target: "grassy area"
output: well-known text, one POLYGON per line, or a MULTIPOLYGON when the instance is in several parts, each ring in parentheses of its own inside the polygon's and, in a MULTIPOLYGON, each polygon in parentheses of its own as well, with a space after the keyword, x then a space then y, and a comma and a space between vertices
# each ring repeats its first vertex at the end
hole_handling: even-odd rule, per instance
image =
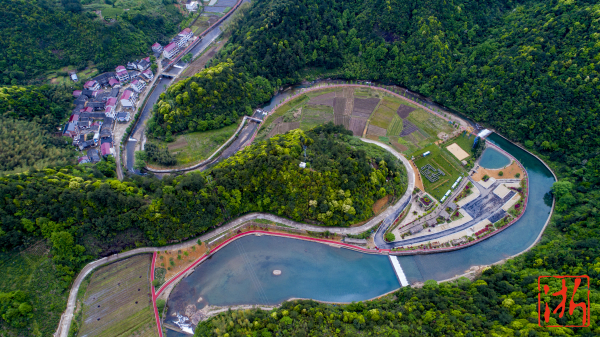
POLYGON ((206 159, 232 136, 235 132, 239 125, 239 123, 235 123, 219 129, 202 132, 196 132, 188 133, 178 136, 174 142, 168 143, 161 142, 160 145, 166 145, 171 153, 175 155, 178 165, 184 165, 197 162, 206 159))
POLYGON ((0 329, 2 329, 2 336, 51 336, 57 328, 61 315, 66 308, 68 293, 68 285, 64 282, 59 281, 61 277, 49 254, 49 248, 43 241, 22 252, 0 253, 0 292, 7 292, 21 290, 27 292, 32 300, 33 314, 31 329, 18 329, 6 324, 5 320, 0 320, 0 329))
POLYGON ((397 116, 396 111, 390 108, 385 105, 380 103, 379 105, 373 113, 370 118, 370 124, 386 129, 391 123, 394 117, 397 116))
POLYGON ((439 176, 438 180, 434 182, 430 182, 423 174, 421 174, 424 185, 426 191, 436 199, 440 200, 451 187, 460 175, 467 173, 462 166, 447 150, 443 149, 436 145, 433 144, 421 150, 418 151, 414 154, 416 167, 421 171, 424 166, 429 164, 435 169, 440 169, 446 174, 439 176), (420 156, 428 150, 432 153, 425 157, 420 156))
POLYGON ((328 106, 304 106, 301 115, 300 128, 305 131, 331 120, 333 120, 333 108, 328 106))
POLYGON ((402 131, 403 127, 403 123, 401 118, 396 114, 395 114, 387 129, 387 136, 399 136, 402 131))
POLYGON ((82 323, 78 336, 158 336, 153 312, 151 299, 148 295, 150 291, 149 273, 152 255, 145 254, 136 256, 102 267, 93 273, 86 291, 83 301, 82 323))
POLYGON ((282 116, 289 111, 301 107, 311 99, 308 95, 304 94, 283 105, 279 108, 272 114, 263 122, 261 127, 260 132, 257 138, 263 138, 267 135, 270 130, 269 126, 278 118, 282 116))
POLYGON ((431 137, 433 141, 437 140, 438 133, 443 132, 448 134, 452 132, 454 129, 448 122, 422 109, 418 109, 411 112, 408 118, 408 120, 414 124, 427 134, 428 138, 431 137))
POLYGON ((465 132, 464 131, 461 135, 453 139, 448 141, 441 146, 444 147, 444 148, 454 143, 458 145, 471 156, 473 156, 473 151, 472 151, 474 140, 476 136, 465 132))
POLYGON ((108 18, 116 18, 116 17, 124 12, 125 11, 121 8, 105 7, 107 8, 103 8, 101 11, 103 18, 107 19, 108 18))

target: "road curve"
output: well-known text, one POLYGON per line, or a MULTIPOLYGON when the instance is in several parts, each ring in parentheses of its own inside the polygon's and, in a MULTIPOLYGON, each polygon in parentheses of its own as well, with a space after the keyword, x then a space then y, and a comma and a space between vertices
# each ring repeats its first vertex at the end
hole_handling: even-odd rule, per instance
POLYGON ((61 318, 55 337, 67 337, 71 324, 73 318, 77 295, 80 286, 85 277, 98 267, 117 261, 124 258, 139 254, 148 253, 153 253, 160 250, 184 249, 193 245, 197 244, 198 240, 203 241, 225 232, 245 222, 258 219, 268 220, 280 223, 295 228, 309 231, 320 232, 328 231, 333 233, 342 234, 359 234, 369 229, 378 224, 382 220, 386 221, 391 218, 393 223, 393 221, 409 202, 414 188, 415 175, 410 162, 399 153, 387 145, 374 141, 360 138, 362 141, 380 146, 388 151, 401 161, 406 168, 408 181, 407 190, 398 202, 363 225, 355 227, 329 227, 310 225, 297 222, 271 214, 263 213, 250 213, 235 219, 225 224, 210 232, 185 242, 166 247, 151 247, 139 248, 125 252, 112 255, 89 263, 81 270, 76 278, 70 291, 67 303, 67 307, 61 318))

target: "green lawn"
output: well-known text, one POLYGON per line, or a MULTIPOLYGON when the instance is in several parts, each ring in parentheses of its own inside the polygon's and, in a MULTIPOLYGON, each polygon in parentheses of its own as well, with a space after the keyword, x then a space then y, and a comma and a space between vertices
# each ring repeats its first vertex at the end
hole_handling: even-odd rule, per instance
POLYGON ((305 131, 313 128, 319 125, 333 120, 333 107, 325 106, 304 106, 302 110, 300 124, 300 128, 305 131))
POLYGON ((460 176, 466 173, 466 171, 458 161, 446 150, 441 148, 434 144, 433 144, 412 154, 416 157, 415 164, 420 169, 427 164, 429 164, 436 169, 440 169, 447 175, 443 176, 440 176, 438 181, 432 183, 422 174, 422 179, 426 191, 438 200, 440 200, 451 187, 457 179, 460 176), (428 151, 432 153, 425 157, 419 157, 424 153, 428 151))
POLYGON ((472 148, 474 140, 476 136, 468 133, 463 132, 461 135, 454 139, 450 140, 442 145, 444 148, 454 143, 455 143, 461 147, 461 148, 472 156, 473 155, 472 148))
POLYGON ((396 114, 395 114, 392 120, 387 129, 387 136, 399 136, 403 128, 403 123, 401 118, 396 114))
POLYGON ((383 128, 387 129, 390 124, 395 116, 397 116, 396 111, 380 103, 379 105, 373 113, 370 118, 370 124, 383 128))
POLYGON ((174 142, 168 143, 162 143, 159 145, 167 145, 171 153, 174 154, 177 160, 178 166, 182 165, 187 166, 187 164, 198 162, 207 158, 231 137, 239 126, 238 122, 220 129, 201 132, 194 132, 185 134, 178 136, 174 142))
POLYGON ((105 19, 108 18, 115 18, 119 15, 125 11, 121 8, 106 7, 101 10, 102 15, 105 19))
POLYGON ((414 124, 427 134, 428 136, 432 138, 431 142, 437 140, 437 134, 441 132, 451 133, 454 129, 448 122, 422 109, 418 109, 411 112, 408 118, 408 120, 414 124))

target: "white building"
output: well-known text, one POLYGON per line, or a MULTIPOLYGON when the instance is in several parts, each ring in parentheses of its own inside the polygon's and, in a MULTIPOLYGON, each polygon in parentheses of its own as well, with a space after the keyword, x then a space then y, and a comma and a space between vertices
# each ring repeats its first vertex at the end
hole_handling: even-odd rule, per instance
POLYGON ((146 82, 142 81, 135 79, 137 80, 132 81, 131 83, 131 87, 138 93, 139 93, 143 90, 146 85, 146 82))
POLYGON ((164 57, 170 59, 176 55, 179 51, 179 47, 176 43, 172 42, 171 43, 170 43, 164 48, 163 55, 164 57))
POLYGON ((191 2, 186 4, 186 9, 191 12, 197 11, 198 7, 198 2, 194 1, 191 2))
POLYGON ((125 82, 129 80, 129 75, 125 67, 120 65, 116 69, 116 75, 117 79, 121 82, 125 82))
POLYGON ((135 94, 132 90, 126 89, 123 93, 120 100, 121 104, 124 108, 133 108, 135 107, 135 103, 137 99, 137 94, 135 94))

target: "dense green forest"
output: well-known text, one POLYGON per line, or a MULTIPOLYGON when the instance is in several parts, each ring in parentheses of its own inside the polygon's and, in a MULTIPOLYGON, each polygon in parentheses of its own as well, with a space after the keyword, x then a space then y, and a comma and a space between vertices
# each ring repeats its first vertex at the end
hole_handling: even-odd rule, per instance
POLYGON ((36 83, 45 81, 45 72, 52 70, 57 70, 61 67, 74 66, 81 71, 92 61, 100 71, 112 70, 115 66, 150 53, 150 46, 157 41, 164 43, 168 41, 172 35, 178 31, 178 23, 182 20, 183 16, 170 0, 145 5, 144 10, 139 9, 123 12, 117 16, 115 22, 104 22, 93 11, 85 11, 79 0, 63 0, 59 2, 44 0, 21 1, 13 0, 1 0, 0 25, 0 84, 36 83))
POLYGON ((8 173, 21 172, 33 167, 40 169, 45 167, 68 164, 73 161, 74 153, 70 140, 53 134, 62 131, 61 124, 69 114, 72 103, 72 95, 63 87, 44 85, 38 87, 34 86, 22 87, 17 86, 7 87, 0 87, 0 143, 2 147, 0 154, 0 173, 8 173))
MULTIPOLYGON (((546 159, 559 178, 552 191, 557 203, 551 223, 538 246, 501 266, 489 268, 478 281, 438 285, 428 281, 423 289, 406 288, 383 300, 335 307, 311 302, 286 303, 274 314, 266 312, 229 312, 200 325, 196 335, 239 336, 311 335, 456 336, 598 336, 600 257, 600 149, 598 106, 599 8, 595 1, 549 0, 491 1, 453 0, 405 1, 257 0, 231 30, 233 34, 214 64, 227 62, 231 77, 214 83, 232 84, 211 88, 213 96, 228 95, 231 90, 253 94, 237 84, 265 78, 273 89, 319 73, 351 79, 377 80, 408 87, 496 129, 546 159), (537 326, 537 275, 589 275, 591 279, 592 324, 590 328, 542 328, 537 326)), ((338 139, 326 127, 317 134, 289 134, 255 145, 214 169, 212 173, 155 179, 137 176, 122 182, 107 178, 98 168, 82 166, 32 171, 0 178, 0 246, 5 250, 26 246, 45 238, 52 247, 52 274, 63 294, 84 261, 136 245, 162 244, 196 235, 244 212, 261 209, 289 217, 322 220, 332 224, 368 214, 369 200, 352 199, 355 215, 343 212, 341 189, 352 197, 364 194, 371 200, 384 187, 384 193, 402 190, 393 179, 384 186, 375 185, 380 179, 362 180, 378 171, 394 175, 392 160, 381 165, 382 154, 372 155, 372 147, 360 154, 359 144, 345 139, 347 146, 337 146, 338 139), (289 193, 279 180, 269 181, 273 170, 280 170, 282 179, 293 179, 288 170, 300 171, 297 164, 304 156, 301 145, 306 144, 312 170, 323 173, 337 170, 337 181, 320 181, 334 192, 324 194, 300 178, 319 176, 315 173, 302 173, 294 183, 309 189, 282 196, 274 193, 289 193), (352 173, 364 185, 342 186, 340 167, 335 166, 336 151, 352 154, 357 165, 352 173), (265 189, 255 192, 243 188, 247 185, 258 186, 261 178, 265 189), (360 170, 366 162, 373 165, 369 173, 360 170)), ((84 65, 75 56, 106 64, 132 51, 116 46, 150 44, 149 38, 130 39, 138 27, 129 16, 112 25, 82 18, 91 15, 44 9, 32 3, 8 2, 0 23, 3 36, 0 64, 5 83, 21 82, 57 65, 70 64, 84 65), (88 29, 95 24, 104 28, 102 38, 88 29), (21 22, 33 13, 41 13, 39 18, 21 22), (27 23, 34 29, 18 29, 27 23)), ((202 103, 185 103, 183 95, 191 90, 191 81, 163 97, 174 122, 154 120, 154 132, 161 137, 216 119, 202 103)), ((224 118, 245 113, 249 98, 230 95, 236 107, 217 107, 224 118)), ((34 324, 56 325, 56 314, 51 322, 34 322, 24 309, 25 336, 39 328, 34 324)), ((39 294, 29 293, 34 312, 46 310, 39 294)), ((559 324, 574 323, 577 317, 566 316, 559 324)), ((164 33, 158 24, 146 31, 164 33)), ((0 291, 13 292, 15 282, 0 291)), ((52 312, 60 312, 60 305, 52 304, 52 312)), ((214 85, 210 79, 202 88, 214 85)), ((2 328, 10 328, 3 318, 2 328)))
POLYGON ((317 68, 343 78, 374 80, 405 86, 470 116, 477 121, 490 124, 509 137, 549 155, 551 159, 577 165, 594 156, 600 146, 598 114, 599 101, 588 97, 599 96, 597 63, 600 52, 599 12, 595 1, 546 1, 532 0, 510 1, 439 0, 417 1, 319 1, 311 0, 289 1, 261 0, 252 3, 252 7, 234 29, 228 44, 220 53, 219 59, 233 59, 236 69, 266 78, 274 84, 294 83, 302 79, 306 68, 317 68))
MULTIPOLYGON (((389 194, 399 196, 406 190, 406 173, 399 161, 378 147, 352 138, 349 131, 330 124, 305 133, 297 130, 251 146, 218 165, 209 173, 192 173, 178 177, 168 176, 161 179, 139 176, 123 182, 109 178, 114 175, 115 161, 92 165, 65 166, 54 169, 32 169, 27 172, 0 177, 0 247, 2 251, 0 263, 5 263, 14 248, 31 246, 46 241, 51 247, 56 296, 66 296, 67 290, 78 270, 89 260, 119 252, 135 246, 162 245, 201 234, 222 223, 248 212, 261 211, 282 215, 299 221, 310 220, 327 225, 346 226, 372 216, 372 205, 377 199, 389 194), (298 168, 301 159, 312 163, 311 168, 298 168), (302 145, 306 146, 306 160, 302 145)), ((30 291, 36 313, 44 311, 42 298, 48 294, 30 291)), ((0 291, 15 291, 15 282, 0 283, 0 291)), ((61 306, 52 304, 53 319, 57 319, 61 306)), ((37 322, 46 328, 58 322, 37 322)), ((26 315, 23 319, 32 324, 33 320, 26 315)), ((23 275, 12 273, 14 278, 23 275)), ((25 329, 34 329, 33 324, 25 329)))
POLYGON ((252 114, 252 108, 268 100, 272 95, 273 89, 269 81, 259 76, 255 77, 250 77, 243 73, 236 74, 232 69, 232 64, 228 62, 223 62, 199 72, 193 76, 173 84, 165 93, 161 94, 160 99, 154 107, 153 117, 148 124, 148 134, 158 138, 163 138, 168 141, 173 139, 172 134, 186 130, 199 131, 217 129, 234 123, 240 116, 252 114))

